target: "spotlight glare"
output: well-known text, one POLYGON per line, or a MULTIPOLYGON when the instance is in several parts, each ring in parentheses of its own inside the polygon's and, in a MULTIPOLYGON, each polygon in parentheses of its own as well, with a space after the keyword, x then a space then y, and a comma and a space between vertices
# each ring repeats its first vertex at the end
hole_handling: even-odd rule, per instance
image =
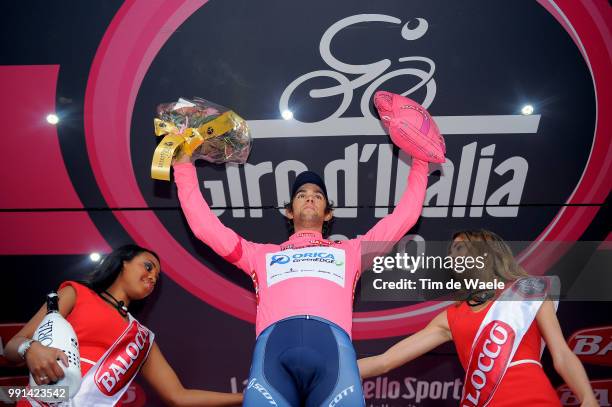
POLYGON ((59 117, 55 114, 48 114, 46 117, 47 122, 54 125, 58 123, 59 121, 59 117))
POLYGON ((534 111, 534 109, 532 105, 526 105, 522 108, 521 113, 524 115, 531 115, 534 111))
POLYGON ((99 253, 95 252, 93 253, 91 253, 89 257, 92 262, 98 262, 100 260, 101 256, 99 253))
POLYGON ((293 113, 289 110, 284 110, 282 113, 282 115, 283 119, 287 120, 291 120, 293 117, 293 113))

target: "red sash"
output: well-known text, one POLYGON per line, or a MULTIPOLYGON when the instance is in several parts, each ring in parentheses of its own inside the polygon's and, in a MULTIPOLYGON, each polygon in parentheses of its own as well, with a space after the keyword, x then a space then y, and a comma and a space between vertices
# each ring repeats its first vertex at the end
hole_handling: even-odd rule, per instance
MULTIPOLYGON (((88 372, 83 378, 80 388, 76 396, 67 402, 57 403, 53 406, 67 407, 114 406, 121 398, 140 369, 151 349, 154 341, 154 334, 130 315, 130 324, 114 343, 88 372)), ((28 399, 33 406, 46 406, 47 404, 28 399)))
POLYGON ((554 277, 529 277, 518 280, 499 297, 491 307, 482 322, 473 343, 465 378, 462 399, 460 403, 460 407, 484 407, 490 402, 504 375, 524 335, 531 325, 541 305, 551 291, 553 286, 558 288, 558 279, 554 277))

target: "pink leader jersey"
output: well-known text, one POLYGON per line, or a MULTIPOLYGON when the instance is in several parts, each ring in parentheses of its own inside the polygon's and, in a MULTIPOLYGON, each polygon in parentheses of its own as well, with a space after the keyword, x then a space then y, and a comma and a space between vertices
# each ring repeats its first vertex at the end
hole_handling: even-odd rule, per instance
POLYGON ((355 286, 361 271, 361 242, 398 242, 419 219, 426 191, 428 164, 424 161, 413 159, 406 190, 393 213, 380 220, 366 234, 354 239, 343 241, 324 240, 320 232, 304 231, 292 235, 289 240, 281 244, 261 244, 247 241, 232 230, 223 225, 207 204, 201 193, 195 168, 190 162, 174 165, 174 174, 180 202, 187 220, 194 234, 226 260, 243 270, 253 279, 257 300, 256 335, 272 324, 285 318, 298 315, 310 315, 320 317, 337 324, 351 336, 353 296, 355 286))

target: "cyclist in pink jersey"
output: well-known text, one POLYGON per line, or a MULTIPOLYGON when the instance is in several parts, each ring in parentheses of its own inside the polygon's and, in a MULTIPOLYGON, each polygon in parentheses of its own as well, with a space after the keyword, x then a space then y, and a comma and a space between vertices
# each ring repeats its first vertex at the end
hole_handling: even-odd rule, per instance
POLYGON ((307 171, 298 175, 292 188, 290 203, 286 206, 286 215, 293 223, 294 233, 282 244, 261 244, 248 241, 223 225, 210 209, 202 196, 194 167, 186 155, 175 162, 174 173, 180 202, 188 222, 195 235, 221 256, 247 273, 253 279, 257 300, 256 333, 257 337, 244 406, 307 406, 352 407, 365 405, 355 353, 351 340, 353 293, 361 271, 361 242, 385 242, 390 245, 403 237, 420 217, 427 184, 428 161, 443 162, 445 150, 444 142, 435 123, 423 107, 403 96, 378 91, 374 102, 393 141, 414 157, 406 189, 394 212, 381 220, 363 236, 345 241, 333 241, 323 238, 323 227, 333 216, 324 182, 317 174, 307 171))
MULTIPOLYGON (((364 404, 353 347, 350 341, 352 321, 353 291, 361 270, 361 243, 369 241, 378 242, 397 242, 415 224, 421 213, 427 182, 428 164, 423 160, 413 159, 407 187, 397 207, 364 235, 354 239, 343 241, 327 241, 322 234, 323 224, 332 218, 325 186, 319 176, 311 172, 300 173, 294 184, 287 217, 292 219, 295 233, 283 244, 261 244, 248 241, 222 224, 203 199, 194 166, 185 158, 174 164, 174 174, 181 206, 194 234, 221 256, 244 271, 253 279, 257 298, 256 334, 258 338, 249 387, 245 395, 245 406, 274 405, 299 406, 301 402, 309 406, 327 405, 337 399, 337 405, 355 406, 364 404), (303 323, 320 328, 311 334, 315 347, 326 334, 333 345, 322 355, 308 355, 309 362, 320 359, 326 362, 333 361, 335 366, 293 367, 310 372, 307 379, 295 380, 295 374, 283 372, 291 368, 298 356, 292 357, 291 349, 282 349, 280 361, 257 353, 258 345, 267 343, 279 336, 286 337, 281 326, 291 326, 291 330, 306 332, 303 323), (338 352, 338 342, 348 348, 349 355, 345 357, 346 351, 338 352), (319 381, 312 381, 313 377, 330 379, 319 381), (348 380, 338 380, 346 375, 348 380)), ((295 338, 285 338, 281 341, 284 346, 295 338)), ((295 352, 304 354, 303 346, 298 346, 295 352)))

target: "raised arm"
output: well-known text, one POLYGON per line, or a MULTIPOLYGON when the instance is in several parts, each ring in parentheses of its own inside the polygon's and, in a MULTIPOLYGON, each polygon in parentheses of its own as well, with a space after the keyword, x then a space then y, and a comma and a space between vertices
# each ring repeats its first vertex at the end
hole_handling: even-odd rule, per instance
POLYGON ((583 366, 578 358, 571 350, 568 346, 563 336, 552 302, 547 299, 542 305, 536 316, 536 320, 539 328, 552 356, 554 368, 564 380, 581 402, 581 406, 598 406, 594 394, 583 366))
POLYGON ((408 232, 417 221, 421 213, 426 191, 428 171, 428 163, 419 159, 413 158, 407 186, 400 201, 392 213, 388 215, 375 224, 366 234, 362 236, 359 240, 364 241, 387 242, 396 242, 408 232))
POLYGON ((366 378, 377 376, 388 372, 432 350, 438 346, 452 339, 450 329, 448 324, 446 311, 443 311, 434 318, 425 328, 406 338, 394 345, 382 354, 357 360, 361 377, 366 378))
POLYGON ((190 227, 195 236, 210 247, 220 256, 249 273, 251 268, 248 254, 254 244, 244 239, 231 229, 226 227, 211 210, 203 197, 199 188, 195 167, 189 162, 181 162, 174 165, 174 176, 178 191, 178 195, 181 206, 190 227))

